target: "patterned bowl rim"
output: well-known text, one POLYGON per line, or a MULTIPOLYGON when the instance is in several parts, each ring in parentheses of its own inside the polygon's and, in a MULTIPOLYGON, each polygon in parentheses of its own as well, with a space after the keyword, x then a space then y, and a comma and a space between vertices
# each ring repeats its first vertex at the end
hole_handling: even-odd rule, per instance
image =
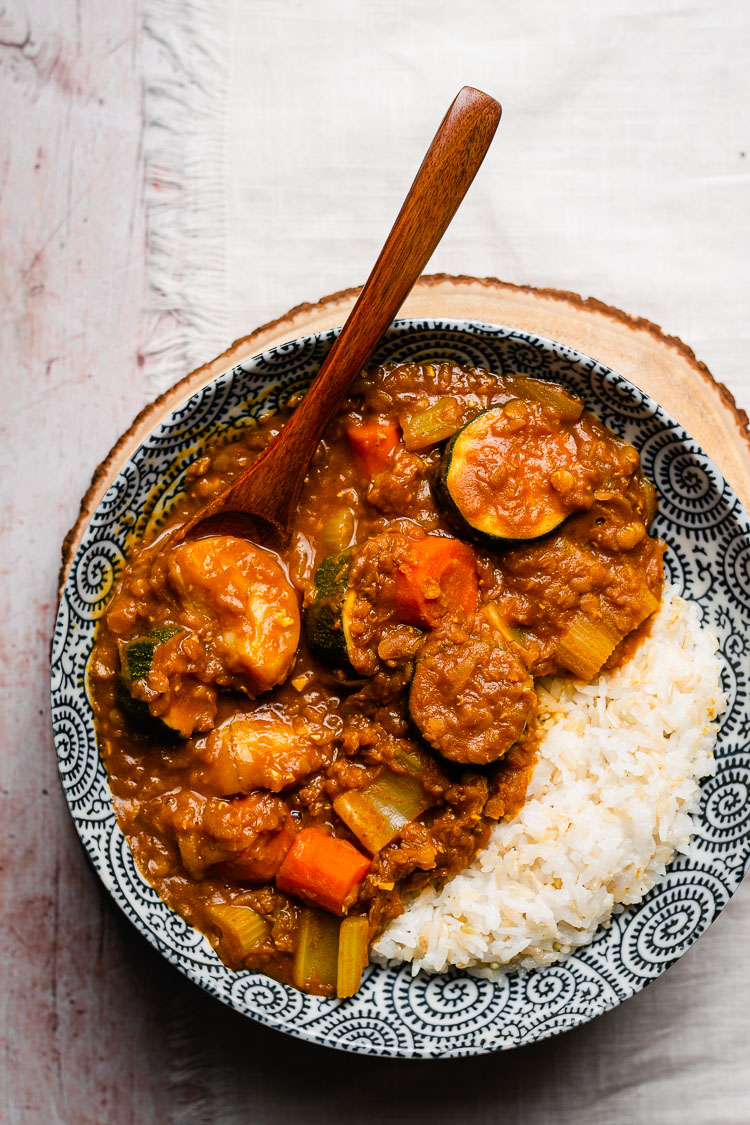
MULTIPOLYGON (((266 360, 296 346, 323 343, 329 346, 340 330, 336 327, 293 339, 227 367, 179 402, 165 418, 157 418, 151 431, 138 448, 117 459, 110 486, 86 522, 63 587, 52 642, 52 681, 53 729, 61 783, 78 835, 90 861, 112 898, 141 935, 173 965, 196 984, 237 1011, 279 1031, 313 1043, 353 1053, 399 1058, 445 1058, 490 1053, 543 1040, 586 1022, 610 1010, 645 987, 669 968, 701 935, 717 917, 739 885, 750 863, 750 836, 745 832, 744 845, 722 881, 710 871, 706 873, 725 892, 688 936, 674 956, 661 961, 655 974, 625 986, 621 980, 596 1002, 575 1007, 568 1013, 560 1008, 537 1025, 506 1040, 491 1041, 464 1028, 455 1036, 425 1033, 426 1043, 392 1046, 332 1038, 330 1034, 319 1034, 307 1023, 283 1022, 258 1010, 250 1010, 229 993, 213 987, 184 955, 167 945, 139 913, 130 911, 112 872, 102 864, 102 856, 87 832, 87 821, 76 814, 71 792, 65 783, 66 730, 53 721, 59 688, 55 685, 55 644, 65 608, 65 596, 99 511, 126 468, 161 425, 185 409, 202 392, 241 372, 245 374, 266 360)), ((659 429, 675 431, 680 444, 689 448, 693 457, 700 457, 702 466, 739 526, 745 550, 750 536, 750 521, 737 497, 713 462, 679 424, 650 397, 629 380, 577 349, 531 332, 478 320, 431 316, 406 318, 395 320, 380 345, 401 340, 411 331, 427 333, 446 332, 461 337, 519 341, 562 361, 581 372, 585 371, 611 394, 615 389, 640 403, 648 417, 659 421, 659 429)), ((493 984, 460 971, 435 976, 419 973, 410 983, 422 982, 427 992, 436 980, 447 987, 467 985, 477 991, 507 989, 508 982, 549 980, 611 934, 615 924, 623 919, 636 919, 658 892, 672 890, 670 875, 676 873, 680 860, 667 867, 667 875, 639 902, 614 918, 612 928, 598 931, 592 942, 545 969, 512 974, 493 984)), ((133 871, 129 872, 173 919, 179 919, 140 876, 115 817, 107 784, 105 820, 119 846, 124 846, 133 871)), ((74 693, 86 716, 86 748, 96 759, 95 769, 101 766, 91 718, 91 710, 84 681, 80 679, 74 693)), ((279 988, 297 996, 301 995, 259 974, 232 974, 234 981, 248 980, 268 989, 279 988)), ((374 975, 403 977, 409 966, 397 971, 372 965, 365 975, 365 982, 374 975)), ((327 1005, 328 1014, 356 1001, 333 1001, 312 997, 315 1006, 327 1005)), ((87 618, 88 631, 91 635, 98 615, 87 618)), ((267 386, 274 385, 274 372, 270 368, 265 380, 267 386)), ((742 757, 743 746, 739 746, 729 762, 742 757)), ((341 1021, 327 1021, 334 1028, 346 1023, 346 1012, 341 1021)), ((89 643, 84 664, 88 663, 89 643)))

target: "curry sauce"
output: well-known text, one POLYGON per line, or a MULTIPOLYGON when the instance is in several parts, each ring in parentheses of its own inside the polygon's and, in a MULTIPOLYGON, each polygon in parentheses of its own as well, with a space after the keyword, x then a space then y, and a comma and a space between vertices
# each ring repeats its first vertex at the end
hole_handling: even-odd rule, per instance
MULTIPOLYGON (((117 817, 142 873, 169 905, 205 934, 228 966, 259 971, 321 995, 350 995, 356 988, 370 944, 419 887, 442 882, 471 862, 496 822, 521 808, 537 750, 535 677, 562 674, 588 680, 627 655, 661 599, 664 545, 647 532, 656 509, 654 487, 642 476, 637 451, 608 431, 574 395, 550 383, 445 364, 384 366, 362 374, 321 443, 307 476, 289 547, 278 553, 220 534, 165 547, 165 532, 134 549, 99 626, 88 678, 100 748, 108 772, 117 817)), ((283 412, 245 431, 232 443, 210 448, 190 467, 166 529, 179 527, 238 475, 279 431, 283 412)))

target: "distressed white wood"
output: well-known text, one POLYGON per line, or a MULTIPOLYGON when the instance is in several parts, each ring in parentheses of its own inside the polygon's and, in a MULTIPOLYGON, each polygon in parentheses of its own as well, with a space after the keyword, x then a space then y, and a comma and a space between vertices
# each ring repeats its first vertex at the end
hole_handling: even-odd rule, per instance
POLYGON ((144 336, 144 232, 139 144, 142 127, 138 6, 92 0, 0 4, 2 281, 1 285, 3 546, 1 563, 2 727, 0 766, 0 1121, 36 1125, 168 1120, 170 1097, 162 1084, 170 1054, 165 1038, 171 1000, 161 984, 166 972, 101 892, 75 837, 58 783, 49 722, 47 668, 60 544, 96 465, 142 400, 138 347, 144 336))
MULTIPOLYGON (((750 1011, 741 970, 750 938, 750 899, 744 887, 710 931, 671 971, 620 1009, 559 1039, 507 1056, 442 1064, 381 1062, 327 1053, 264 1030, 220 1007, 169 969, 114 910, 85 862, 59 790, 49 725, 46 673, 59 548, 94 468, 148 397, 144 351, 154 341, 155 323, 145 314, 147 250, 143 196, 143 86, 165 49, 143 33, 140 0, 4 0, 0 5, 0 324, 3 345, 0 464, 3 488, 0 659, 0 1122, 18 1125, 222 1122, 438 1121, 620 1125, 621 1121, 738 1125, 748 1120, 750 1011)), ((431 133, 436 97, 468 80, 493 87, 479 0, 460 6, 384 0, 361 6, 334 1, 235 0, 252 25, 256 52, 248 58, 247 141, 273 160, 270 179, 249 199, 248 268, 254 269, 245 330, 299 300, 360 280, 392 213, 380 197, 411 177, 420 142, 431 133), (357 242, 338 239, 324 263, 298 236, 317 220, 313 212, 290 224, 283 212, 305 193, 283 129, 295 113, 300 138, 315 128, 315 111, 330 150, 353 127, 360 102, 374 121, 380 98, 394 121, 405 88, 416 106, 428 76, 430 105, 419 103, 420 126, 406 126, 395 175, 383 167, 361 198, 379 210, 357 242), (443 51, 424 61, 419 30, 429 10, 443 51), (343 50, 352 86, 337 86, 334 62, 343 50), (378 65, 386 59, 392 79, 387 89, 378 85, 378 65), (388 44, 359 40, 387 26, 388 44), (292 60, 283 68, 268 61, 270 48, 292 60)), ((582 57, 574 23, 553 48, 559 68, 551 77, 535 67, 538 21, 512 22, 516 52, 497 42, 518 99, 552 81, 573 82, 581 64, 620 70, 623 100, 632 74, 650 85, 641 96, 655 153, 660 98, 690 95, 688 75, 702 73, 701 37, 730 60, 724 73, 717 70, 710 104, 694 111, 671 154, 673 173, 691 158, 691 141, 729 121, 725 168, 694 167, 701 238, 692 257, 690 229, 669 230, 669 209, 649 210, 647 165, 626 222, 647 211, 669 253, 683 253, 686 268, 701 284, 665 294, 655 279, 656 255, 647 278, 619 275, 591 242, 585 260, 555 258, 541 277, 513 258, 513 239, 497 213, 496 239, 507 268, 492 266, 483 233, 467 210, 435 268, 512 275, 514 280, 581 287, 683 335, 748 409, 746 291, 723 285, 718 260, 748 261, 748 222, 726 230, 722 210, 750 142, 750 72, 738 64, 750 27, 742 0, 702 8, 665 0, 657 5, 637 3, 626 68, 614 42, 601 58, 582 57), (637 67, 639 35, 654 63, 682 20, 689 57, 664 69, 637 67)), ((586 208, 547 216, 550 234, 562 223, 567 247, 586 233, 586 208)), ((506 105, 507 144, 520 145, 524 114, 540 104, 530 94, 521 113, 506 105)), ((343 179, 338 155, 320 173, 343 179)), ((316 165, 313 146, 303 149, 307 176, 316 165)), ((606 160, 617 159, 616 145, 607 143, 606 160)), ((356 191, 345 196, 355 216, 356 191)))

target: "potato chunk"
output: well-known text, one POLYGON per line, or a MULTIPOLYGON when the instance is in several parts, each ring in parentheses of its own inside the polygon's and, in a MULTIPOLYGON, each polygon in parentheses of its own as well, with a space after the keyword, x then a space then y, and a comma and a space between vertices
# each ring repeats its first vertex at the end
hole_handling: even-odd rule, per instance
POLYGON ((270 553, 247 541, 229 536, 214 536, 203 539, 182 542, 166 554, 167 580, 179 600, 185 615, 193 618, 192 625, 201 637, 209 641, 212 651, 226 671, 240 678, 249 695, 257 695, 279 684, 288 674, 299 641, 300 621, 297 597, 277 559, 270 553))
POLYGON ((175 841, 184 870, 194 879, 203 878, 208 871, 214 870, 233 881, 253 884, 271 881, 293 841, 296 830, 293 819, 283 799, 267 793, 257 792, 233 801, 209 798, 185 789, 157 800, 155 819, 161 830, 175 841))
POLYGON ((220 796, 249 792, 255 789, 264 789, 276 793, 296 783, 323 765, 326 758, 325 748, 312 739, 310 730, 304 722, 269 714, 255 714, 236 718, 213 731, 200 754, 202 760, 191 776, 191 783, 220 796))

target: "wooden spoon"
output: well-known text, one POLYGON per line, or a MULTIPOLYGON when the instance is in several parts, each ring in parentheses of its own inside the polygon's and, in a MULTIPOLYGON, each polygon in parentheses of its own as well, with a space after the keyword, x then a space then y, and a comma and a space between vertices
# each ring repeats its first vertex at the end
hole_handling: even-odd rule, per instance
POLYGON ((465 86, 450 106, 428 150, 391 231, 349 317, 304 398, 277 437, 241 475, 176 533, 176 538, 202 536, 215 533, 236 535, 279 547, 288 542, 303 482, 316 447, 355 376, 365 366, 441 239, 480 166, 495 133, 501 114, 501 106, 484 92, 465 86))

